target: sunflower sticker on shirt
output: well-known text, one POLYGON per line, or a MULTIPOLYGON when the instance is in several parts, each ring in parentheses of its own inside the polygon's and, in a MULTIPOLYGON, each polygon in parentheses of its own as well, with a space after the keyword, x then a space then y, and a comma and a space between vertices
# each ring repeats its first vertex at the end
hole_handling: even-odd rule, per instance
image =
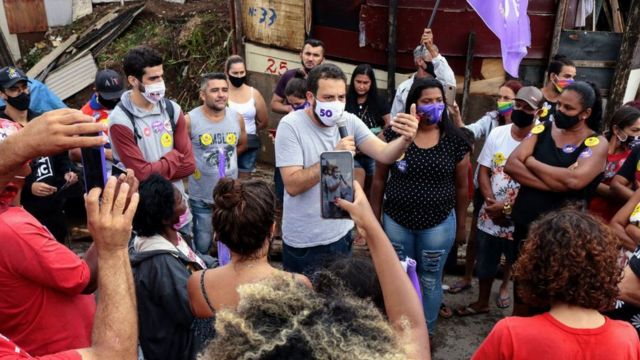
POLYGON ((200 143, 205 146, 208 146, 212 144, 213 140, 212 136, 208 133, 204 133, 204 134, 200 136, 200 143))
POLYGON ((200 179, 202 175, 199 169, 196 168, 196 169, 193 174, 194 179, 196 180, 200 180, 200 179))
POLYGON ((593 136, 588 138, 584 141, 584 144, 588 147, 592 147, 597 146, 600 142, 600 141, 597 137, 593 136))
POLYGON ((226 136, 225 140, 228 145, 235 145, 237 142, 237 136, 234 134, 236 133, 228 133, 226 136))
POLYGON ((545 130, 545 126, 542 124, 537 124, 531 131, 531 133, 536 135, 541 133, 545 130))
POLYGON ((493 156, 493 161, 496 167, 497 166, 501 166, 505 164, 506 160, 506 159, 505 155, 501 152, 496 152, 493 156))

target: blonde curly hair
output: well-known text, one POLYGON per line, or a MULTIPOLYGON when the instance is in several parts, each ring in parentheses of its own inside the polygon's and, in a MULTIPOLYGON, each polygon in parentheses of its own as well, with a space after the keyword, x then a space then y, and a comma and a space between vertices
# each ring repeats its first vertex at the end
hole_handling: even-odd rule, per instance
POLYGON ((261 282, 243 285, 238 288, 240 301, 236 311, 225 310, 216 314, 216 336, 199 356, 198 360, 253 359, 330 359, 334 360, 347 359, 406 359, 406 354, 401 347, 394 331, 378 310, 370 302, 350 295, 330 297, 315 293, 288 276, 271 278, 261 282))

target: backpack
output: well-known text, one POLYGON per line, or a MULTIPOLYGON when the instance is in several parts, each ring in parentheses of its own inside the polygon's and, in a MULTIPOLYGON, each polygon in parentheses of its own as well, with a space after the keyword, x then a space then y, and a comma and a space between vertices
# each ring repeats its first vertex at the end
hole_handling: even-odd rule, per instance
MULTIPOLYGON (((139 133, 135 125, 134 116, 120 101, 117 105, 118 108, 124 112, 131 122, 133 129, 134 135, 134 139, 137 145, 139 139, 142 139, 142 137, 139 133)), ((167 112, 171 126, 172 131, 175 135, 176 125, 174 117, 175 113, 175 110, 169 99, 163 98, 162 100, 164 107, 167 112)))

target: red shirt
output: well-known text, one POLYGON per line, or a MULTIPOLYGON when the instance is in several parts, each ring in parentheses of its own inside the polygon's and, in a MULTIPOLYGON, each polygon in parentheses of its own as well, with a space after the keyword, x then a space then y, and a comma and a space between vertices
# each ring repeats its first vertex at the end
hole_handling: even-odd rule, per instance
POLYGON ((18 346, 2 335, 0 333, 0 359, 5 360, 33 359, 50 360, 81 360, 82 358, 77 351, 68 351, 61 353, 34 358, 20 348, 18 346))
POLYGON ((543 314, 527 318, 519 317, 508 317, 498 322, 473 356, 472 360, 505 360, 509 359, 520 360, 536 360, 540 359, 549 360, 594 360, 598 359, 613 360, 640 359, 640 346, 637 333, 630 323, 605 318, 605 324, 599 328, 591 329, 577 329, 566 326, 554 318, 548 312, 543 314))
POLYGON ((89 266, 70 250, 56 241, 46 228, 21 207, 9 207, 0 212, 0 331, 34 355, 52 354, 67 350, 89 347, 91 343, 91 333, 96 306, 94 295, 80 295, 90 280, 89 266))
MULTIPOLYGON (((620 204, 613 199, 609 198, 605 198, 596 194, 592 199, 589 205, 589 210, 591 213, 600 217, 608 223, 620 208, 624 204, 620 204)), ((612 179, 616 174, 630 154, 631 150, 620 153, 612 154, 608 154, 606 166, 604 173, 604 177, 602 181, 603 184, 609 185, 612 179)))

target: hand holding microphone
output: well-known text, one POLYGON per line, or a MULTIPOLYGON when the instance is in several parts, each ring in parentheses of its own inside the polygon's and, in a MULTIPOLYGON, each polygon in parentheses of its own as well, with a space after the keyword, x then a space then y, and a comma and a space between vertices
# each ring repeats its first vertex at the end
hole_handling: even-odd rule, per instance
POLYGON ((340 134, 341 139, 336 146, 335 150, 345 150, 350 151, 355 156, 356 149, 354 137, 348 134, 347 126, 347 122, 342 115, 336 123, 340 134))

